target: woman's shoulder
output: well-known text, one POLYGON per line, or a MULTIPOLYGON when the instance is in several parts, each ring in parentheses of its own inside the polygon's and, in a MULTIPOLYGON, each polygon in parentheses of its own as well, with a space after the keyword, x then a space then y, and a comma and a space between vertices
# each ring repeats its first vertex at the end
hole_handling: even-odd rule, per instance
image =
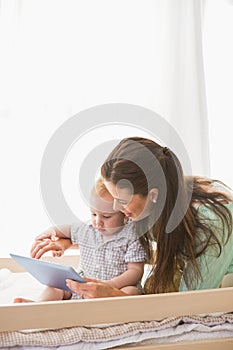
POLYGON ((212 209, 210 208, 214 206, 220 204, 226 205, 230 205, 233 201, 233 190, 221 181, 217 180, 210 179, 206 178, 196 177, 193 180, 193 187, 192 206, 197 209, 199 208, 204 208, 203 210, 212 209), (208 203, 212 203, 212 206, 205 205, 208 203))
POLYGON ((219 181, 215 180, 214 180, 212 184, 211 190, 216 191, 220 193, 226 194, 229 198, 229 202, 233 202, 233 190, 225 184, 219 181))
MULTIPOLYGON (((211 205, 207 204, 204 204, 202 203, 196 207, 198 212, 201 213, 205 214, 205 216, 209 216, 209 217, 214 215, 216 216, 215 212, 213 211, 213 207, 211 205)), ((229 210, 232 214, 233 216, 233 202, 225 202, 227 203, 223 203, 223 207, 224 207, 229 210)))

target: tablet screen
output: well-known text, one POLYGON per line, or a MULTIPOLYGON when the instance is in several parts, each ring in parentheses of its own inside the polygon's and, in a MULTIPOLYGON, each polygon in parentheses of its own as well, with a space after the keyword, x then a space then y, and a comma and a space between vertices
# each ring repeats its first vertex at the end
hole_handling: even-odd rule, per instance
POLYGON ((41 283, 45 285, 72 292, 66 285, 66 278, 71 279, 80 282, 85 283, 86 281, 75 271, 73 267, 65 265, 53 263, 33 258, 18 255, 14 254, 9 254, 14 260, 34 277, 41 283))

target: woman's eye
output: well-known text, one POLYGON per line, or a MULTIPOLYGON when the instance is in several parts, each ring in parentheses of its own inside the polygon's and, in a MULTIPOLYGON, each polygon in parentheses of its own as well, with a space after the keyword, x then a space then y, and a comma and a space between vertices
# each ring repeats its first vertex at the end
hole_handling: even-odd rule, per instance
POLYGON ((125 201, 119 201, 120 205, 124 205, 123 206, 127 205, 127 202, 125 201))

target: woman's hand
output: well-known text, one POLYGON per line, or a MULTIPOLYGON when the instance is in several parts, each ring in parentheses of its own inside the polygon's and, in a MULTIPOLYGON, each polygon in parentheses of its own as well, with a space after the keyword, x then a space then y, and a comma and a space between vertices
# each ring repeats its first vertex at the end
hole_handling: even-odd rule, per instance
POLYGON ((87 283, 78 282, 73 280, 68 279, 66 280, 67 284, 68 287, 74 292, 82 296, 83 299, 96 298, 110 297, 123 296, 127 296, 127 294, 115 288, 104 282, 92 279, 86 278, 84 278, 87 283))
POLYGON ((52 255, 55 257, 56 256, 62 256, 65 250, 71 246, 71 242, 69 238, 57 238, 56 235, 56 230, 52 227, 40 235, 36 237, 36 238, 31 248, 30 254, 32 258, 35 258, 40 259, 42 255, 49 251, 52 251, 52 255))

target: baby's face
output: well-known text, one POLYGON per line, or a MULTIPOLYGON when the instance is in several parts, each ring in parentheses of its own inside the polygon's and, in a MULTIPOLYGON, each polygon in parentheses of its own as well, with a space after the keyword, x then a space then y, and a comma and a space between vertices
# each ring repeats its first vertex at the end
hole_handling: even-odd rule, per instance
POLYGON ((113 235, 122 229, 124 222, 125 217, 123 213, 118 211, 113 211, 113 199, 110 195, 106 195, 103 197, 99 197, 95 196, 91 201, 91 219, 93 227, 97 229, 104 236, 108 237, 113 235))

